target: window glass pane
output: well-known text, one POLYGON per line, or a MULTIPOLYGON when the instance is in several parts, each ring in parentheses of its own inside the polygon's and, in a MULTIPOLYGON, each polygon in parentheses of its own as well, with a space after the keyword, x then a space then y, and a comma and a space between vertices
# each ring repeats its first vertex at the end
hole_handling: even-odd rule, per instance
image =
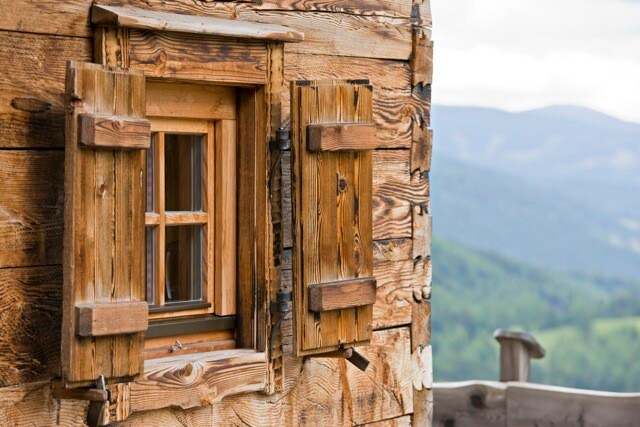
POLYGON ((155 291, 154 282, 154 231, 153 227, 145 227, 145 260, 146 266, 145 270, 146 292, 146 299, 149 304, 153 305, 155 301, 154 295, 155 291))
POLYGON ((165 211, 202 211, 202 135, 172 134, 165 134, 165 211))
POLYGON ((166 243, 165 260, 166 271, 165 278, 165 299, 166 303, 198 300, 202 300, 202 226, 194 225, 186 226, 167 226, 165 238, 166 243))
POLYGON ((146 181, 146 212, 154 212, 154 199, 153 194, 154 188, 153 184, 154 178, 154 165, 153 161, 154 157, 154 147, 155 133, 151 138, 151 143, 150 147, 146 152, 146 165, 145 169, 146 181))

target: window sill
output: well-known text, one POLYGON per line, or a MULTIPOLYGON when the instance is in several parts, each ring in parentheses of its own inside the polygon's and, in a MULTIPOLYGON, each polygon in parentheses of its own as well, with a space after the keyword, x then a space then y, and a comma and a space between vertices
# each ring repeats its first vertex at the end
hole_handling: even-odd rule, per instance
POLYGON ((175 406, 185 409, 216 403, 228 395, 265 390, 266 383, 266 353, 245 349, 237 349, 186 355, 179 355, 145 361, 144 374, 130 385, 131 412, 137 412, 175 406))

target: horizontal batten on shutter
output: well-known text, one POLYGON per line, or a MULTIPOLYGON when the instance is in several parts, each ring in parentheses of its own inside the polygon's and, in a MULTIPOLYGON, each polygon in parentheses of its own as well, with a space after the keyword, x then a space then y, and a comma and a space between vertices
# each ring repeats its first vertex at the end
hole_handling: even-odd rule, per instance
POLYGON ((308 124, 307 129, 308 134, 307 141, 307 148, 311 151, 317 152, 324 151, 368 150, 377 148, 376 128, 374 124, 370 123, 331 123, 327 124, 308 124))
POLYGON ((374 304, 376 299, 376 280, 370 277, 366 278, 347 280, 317 284, 313 284, 309 286, 309 310, 313 312, 320 312, 374 304))
POLYGON ((90 114, 80 114, 78 118, 79 134, 79 143, 86 146, 112 148, 126 148, 145 149, 150 147, 150 123, 147 119, 139 118, 104 115, 90 114))
POLYGON ((143 301, 139 302, 129 302, 80 304, 76 306, 76 334, 83 337, 117 335, 143 332, 147 330, 148 326, 148 304, 143 301))

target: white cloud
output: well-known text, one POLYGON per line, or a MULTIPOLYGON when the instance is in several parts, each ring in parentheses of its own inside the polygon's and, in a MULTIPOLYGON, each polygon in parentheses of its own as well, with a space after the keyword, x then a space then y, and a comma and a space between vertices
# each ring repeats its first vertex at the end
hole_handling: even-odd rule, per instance
POLYGON ((434 102, 447 104, 482 105, 514 110, 534 108, 552 104, 575 104, 594 108, 625 119, 640 121, 640 3, 615 0, 432 0, 434 19, 435 59, 434 102))

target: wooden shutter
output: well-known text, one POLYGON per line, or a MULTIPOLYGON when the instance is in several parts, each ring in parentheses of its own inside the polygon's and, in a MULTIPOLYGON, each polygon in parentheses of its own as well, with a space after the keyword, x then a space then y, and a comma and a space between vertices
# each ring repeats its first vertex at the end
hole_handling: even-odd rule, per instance
POLYGON ((298 355, 324 353, 368 343, 371 337, 372 311, 376 289, 372 263, 372 148, 376 146, 375 127, 372 123, 372 88, 367 81, 338 81, 318 82, 294 81, 291 88, 294 220, 294 274, 295 338, 298 355))
POLYGON ((134 377, 141 372, 143 365, 143 333, 147 328, 147 305, 145 301, 144 268, 144 175, 145 149, 150 145, 150 128, 145 116, 145 79, 142 72, 87 63, 69 62, 67 69, 66 101, 67 105, 66 129, 64 274, 62 350, 62 374, 66 386, 92 385, 102 375, 110 382, 123 381, 134 377))

